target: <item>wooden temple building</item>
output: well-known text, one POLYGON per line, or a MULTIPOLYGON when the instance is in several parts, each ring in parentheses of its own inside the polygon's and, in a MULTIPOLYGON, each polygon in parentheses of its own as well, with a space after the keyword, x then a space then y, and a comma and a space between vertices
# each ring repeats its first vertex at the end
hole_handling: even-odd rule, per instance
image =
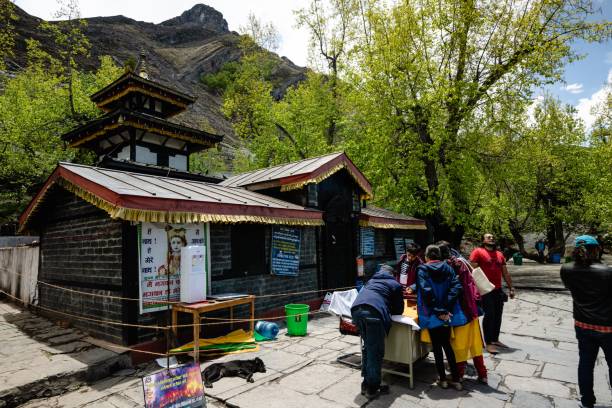
POLYGON ((62 136, 69 146, 88 149, 97 155, 97 165, 91 166, 60 162, 20 218, 20 229, 35 232, 40 236, 39 305, 45 308, 83 317, 71 323, 96 337, 122 345, 140 345, 163 338, 163 333, 153 329, 104 324, 100 320, 142 325, 165 324, 164 299, 178 300, 180 286, 176 254, 182 245, 205 245, 209 294, 238 292, 256 295, 313 291, 308 295, 257 298, 256 316, 273 313, 288 302, 318 302, 325 293, 317 290, 355 285, 358 256, 364 260, 366 275, 372 273, 377 264, 397 259, 408 240, 425 243, 427 230, 423 221, 366 205, 372 194, 372 186, 344 152, 336 153, 220 179, 189 172, 189 155, 215 146, 222 140, 221 136, 173 123, 168 119, 188 108, 195 98, 128 71, 115 81, 91 97, 104 115, 62 136))

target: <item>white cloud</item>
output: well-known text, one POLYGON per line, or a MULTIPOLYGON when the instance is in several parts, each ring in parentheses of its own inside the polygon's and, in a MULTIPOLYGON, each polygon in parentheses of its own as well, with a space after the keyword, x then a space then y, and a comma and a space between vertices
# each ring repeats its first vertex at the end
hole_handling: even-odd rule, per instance
POLYGON ((612 69, 610 69, 608 73, 607 79, 607 83, 601 88, 599 90, 592 94, 590 98, 581 98, 578 103, 576 107, 577 111, 577 116, 584 121, 584 122, 588 130, 591 128, 596 118, 592 114, 592 109, 596 106, 604 101, 612 85, 612 69))
POLYGON ((573 94, 578 94, 583 92, 583 84, 579 83, 571 83, 573 84, 569 84, 565 87, 563 89, 573 94))

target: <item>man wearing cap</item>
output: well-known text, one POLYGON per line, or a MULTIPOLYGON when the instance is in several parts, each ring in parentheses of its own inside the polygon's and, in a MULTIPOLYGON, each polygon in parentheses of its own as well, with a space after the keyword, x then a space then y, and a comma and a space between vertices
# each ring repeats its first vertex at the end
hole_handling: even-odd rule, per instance
POLYGON ((588 235, 576 237, 573 255, 574 261, 563 265, 561 269, 561 278, 571 293, 573 301, 573 314, 579 353, 578 376, 578 383, 581 395, 581 402, 583 407, 593 407, 596 401, 593 389, 593 372, 599 349, 603 350, 608 366, 610 379, 612 379, 612 267, 599 263, 599 244, 596 239, 588 235))
POLYGON ((391 326, 391 315, 403 314, 404 308, 404 303, 402 286, 395 279, 393 275, 394 269, 387 265, 382 265, 377 273, 367 282, 359 293, 351 308, 352 319, 354 324, 358 326, 361 338, 362 352, 362 369, 361 374, 364 379, 361 385, 361 393, 369 399, 376 398, 380 393, 389 390, 386 385, 381 385, 381 367, 384 354, 385 337, 391 326))

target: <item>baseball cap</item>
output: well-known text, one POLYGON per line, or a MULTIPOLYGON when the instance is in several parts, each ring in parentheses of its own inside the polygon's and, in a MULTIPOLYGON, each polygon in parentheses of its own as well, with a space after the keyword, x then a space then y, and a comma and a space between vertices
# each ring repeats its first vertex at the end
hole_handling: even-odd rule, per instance
POLYGON ((593 237, 589 235, 582 235, 575 238, 575 247, 582 246, 580 245, 591 246, 598 246, 599 244, 597 240, 593 237))

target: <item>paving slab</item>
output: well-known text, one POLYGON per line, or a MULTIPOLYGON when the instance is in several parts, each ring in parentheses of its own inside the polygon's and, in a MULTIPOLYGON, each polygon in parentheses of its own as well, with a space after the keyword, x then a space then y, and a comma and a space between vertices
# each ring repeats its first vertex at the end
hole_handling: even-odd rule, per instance
POLYGON ((568 367, 568 366, 551 363, 546 363, 540 377, 545 378, 552 379, 568 383, 577 383, 577 369, 574 367, 568 367))
POLYGON ((77 330, 60 328, 48 320, 34 315, 6 301, 0 301, 0 326, 4 335, 1 341, 4 357, 0 361, 0 406, 13 406, 25 403, 32 399, 44 397, 53 397, 57 395, 74 391, 84 385, 87 380, 97 380, 106 376, 111 366, 124 367, 129 364, 129 359, 124 355, 102 349, 81 340, 85 335, 77 330), (106 368, 101 372, 99 371, 101 367, 106 368))
POLYGON ((241 394, 227 401, 231 406, 261 408, 303 408, 307 407, 328 408, 340 408, 344 406, 333 401, 326 400, 315 394, 306 395, 292 389, 284 387, 276 383, 267 383, 250 391, 241 394))
POLYGON ((305 394, 317 394, 344 378, 348 377, 356 371, 345 366, 319 363, 320 364, 313 363, 297 371, 284 377, 278 382, 281 386, 295 390, 305 394))
POLYGON ((551 400, 539 394, 519 390, 516 391, 512 400, 512 407, 531 408, 554 408, 551 400))
POLYGON ((538 378, 527 378, 510 375, 505 377, 504 383, 510 390, 526 391, 565 398, 569 398, 570 394, 570 389, 566 386, 557 381, 538 378))
POLYGON ((529 364, 508 360, 504 360, 499 363, 495 368, 495 372, 499 373, 503 375, 510 374, 525 377, 529 377, 533 376, 538 367, 537 365, 529 364))

